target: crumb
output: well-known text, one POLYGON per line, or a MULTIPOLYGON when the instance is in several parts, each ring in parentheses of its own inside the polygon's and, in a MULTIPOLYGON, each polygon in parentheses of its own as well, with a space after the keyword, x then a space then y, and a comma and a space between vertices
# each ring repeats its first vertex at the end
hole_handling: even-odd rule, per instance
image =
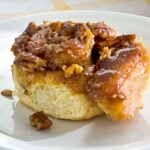
POLYGON ((1 95, 5 96, 6 97, 12 97, 12 91, 8 89, 5 89, 1 91, 1 95))
POLYGON ((46 129, 52 126, 53 122, 48 118, 46 114, 43 113, 43 111, 38 111, 40 112, 37 112, 29 116, 29 120, 31 125, 32 126, 39 130, 46 129))

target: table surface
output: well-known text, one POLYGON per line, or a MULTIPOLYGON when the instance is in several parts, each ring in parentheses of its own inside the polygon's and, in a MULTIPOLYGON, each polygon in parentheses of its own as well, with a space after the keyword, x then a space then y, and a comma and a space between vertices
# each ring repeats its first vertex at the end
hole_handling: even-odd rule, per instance
POLYGON ((25 1, 19 0, 0 0, 0 21, 21 16, 39 13, 53 11, 60 11, 79 10, 95 10, 114 11, 123 12, 133 14, 141 15, 150 17, 150 0, 23 0, 25 1))

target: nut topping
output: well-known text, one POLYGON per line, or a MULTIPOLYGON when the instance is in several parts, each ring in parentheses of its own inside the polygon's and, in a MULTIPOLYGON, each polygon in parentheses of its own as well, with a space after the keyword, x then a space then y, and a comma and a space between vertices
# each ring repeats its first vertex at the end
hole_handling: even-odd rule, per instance
POLYGON ((5 96, 6 97, 12 97, 12 91, 8 89, 5 89, 1 91, 1 95, 5 96))
POLYGON ((43 111, 38 111, 40 112, 37 112, 29 116, 29 120, 31 125, 32 126, 36 128, 38 130, 46 129, 52 126, 53 122, 50 120, 49 119, 47 116, 47 115, 44 114, 43 111))
POLYGON ((79 74, 83 71, 83 67, 77 64, 73 64, 67 68, 68 67, 64 65, 63 64, 62 69, 65 73, 65 77, 69 77, 75 74, 79 74))

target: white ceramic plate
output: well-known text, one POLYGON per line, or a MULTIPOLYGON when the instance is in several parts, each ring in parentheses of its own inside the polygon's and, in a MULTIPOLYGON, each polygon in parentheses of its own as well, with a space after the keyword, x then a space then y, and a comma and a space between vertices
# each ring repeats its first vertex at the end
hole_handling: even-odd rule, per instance
MULTIPOLYGON (((34 112, 19 102, 18 102, 17 98, 14 100, 10 100, 1 96, 0 97, 0 145, 1 149, 29 150, 33 149, 37 150, 46 149, 78 149, 76 148, 85 149, 111 149, 115 150, 120 149, 150 149, 150 100, 149 102, 150 95, 147 90, 143 98, 144 103, 145 105, 144 109, 137 113, 136 114, 134 119, 129 121, 117 122, 113 122, 105 117, 99 117, 92 119, 88 121, 71 121, 57 120, 52 118, 54 124, 52 128, 44 131, 37 131, 29 125, 28 119, 28 115, 34 112)), ((150 19, 148 18, 138 16, 119 13, 110 12, 88 11, 69 12, 47 13, 30 16, 25 17, 3 22, 0 23, 0 90, 7 88, 12 89, 14 88, 10 70, 11 70, 11 65, 13 61, 13 56, 10 49, 15 37, 19 35, 25 28, 30 21, 34 21, 39 23, 43 20, 52 20, 50 21, 58 20, 89 21, 93 22, 104 21, 109 25, 113 27, 119 34, 124 33, 135 33, 139 36, 142 36, 146 45, 150 47, 150 19)))

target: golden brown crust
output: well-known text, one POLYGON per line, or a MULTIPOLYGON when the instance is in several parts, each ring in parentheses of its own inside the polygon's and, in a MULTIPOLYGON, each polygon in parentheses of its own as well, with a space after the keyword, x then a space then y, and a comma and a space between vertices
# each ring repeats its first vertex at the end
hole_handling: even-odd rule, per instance
POLYGON ((17 95, 22 102, 33 109, 37 111, 41 111, 41 109, 45 113, 56 118, 62 119, 79 120, 89 119, 96 116, 103 114, 99 107, 92 101, 89 101, 87 95, 83 92, 84 88, 83 87, 85 84, 86 80, 84 77, 78 78, 71 77, 66 79, 64 76, 64 72, 62 71, 58 71, 36 72, 31 72, 31 73, 24 70, 16 65, 13 65, 12 69, 16 92, 17 95))

